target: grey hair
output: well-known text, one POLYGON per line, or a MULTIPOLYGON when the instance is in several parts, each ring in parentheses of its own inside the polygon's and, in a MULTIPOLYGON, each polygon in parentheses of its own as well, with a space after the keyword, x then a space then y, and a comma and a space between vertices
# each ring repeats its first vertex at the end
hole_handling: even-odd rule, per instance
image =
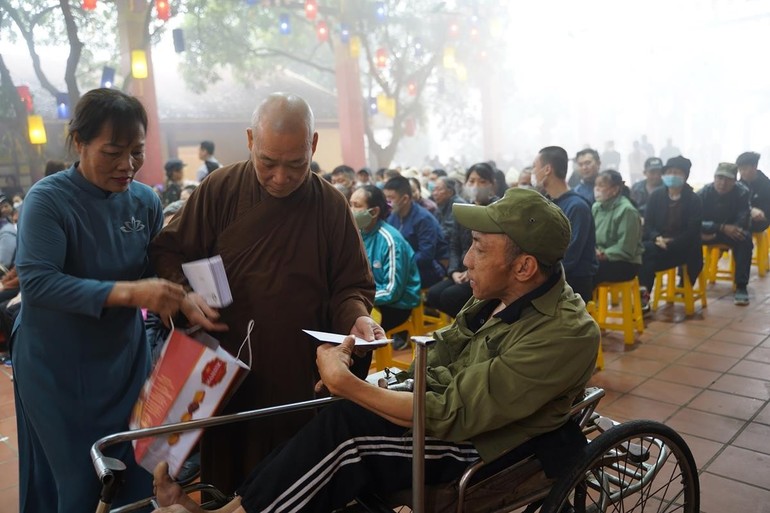
POLYGON ((270 94, 254 111, 251 120, 251 126, 253 130, 258 130, 262 124, 268 123, 271 129, 280 133, 297 130, 299 122, 305 125, 308 141, 311 145, 315 128, 314 115, 311 108, 304 99, 296 95, 289 93, 278 92, 270 94))

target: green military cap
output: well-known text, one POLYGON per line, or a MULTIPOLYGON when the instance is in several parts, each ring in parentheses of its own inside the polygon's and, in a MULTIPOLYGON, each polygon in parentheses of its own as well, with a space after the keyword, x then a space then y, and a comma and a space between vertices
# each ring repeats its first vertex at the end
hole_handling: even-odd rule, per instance
POLYGON ((713 176, 721 176, 729 178, 735 180, 737 179, 738 167, 737 165, 732 163, 723 162, 718 164, 718 166, 713 176))
POLYGON ((570 241, 571 233, 570 223, 559 207, 534 190, 521 188, 510 188, 503 198, 487 206, 454 203, 453 213, 458 223, 472 230, 484 233, 496 233, 508 235, 518 247, 544 264, 553 265, 563 258, 570 241))

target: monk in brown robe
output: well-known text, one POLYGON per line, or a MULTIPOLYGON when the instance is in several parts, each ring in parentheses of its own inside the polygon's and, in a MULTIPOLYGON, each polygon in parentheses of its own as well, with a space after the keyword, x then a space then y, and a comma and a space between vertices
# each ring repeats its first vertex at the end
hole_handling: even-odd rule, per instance
MULTIPOLYGON (((223 414, 312 399, 318 375, 315 363, 316 345, 301 329, 329 331, 342 334, 352 333, 367 339, 384 338, 384 331, 369 317, 375 289, 362 241, 344 197, 323 179, 309 171, 318 140, 312 112, 306 102, 297 96, 278 93, 269 96, 256 110, 247 133, 250 160, 222 167, 207 177, 190 197, 181 215, 172 221, 151 243, 151 260, 160 277, 185 284, 181 263, 221 254, 232 292, 233 303, 215 314, 230 330, 213 334, 231 354, 236 354, 245 337, 250 319, 255 322, 251 338, 253 361, 251 372, 223 410, 223 414)), ((301 412, 210 429, 204 433, 201 448, 202 482, 212 483, 225 493, 233 492, 255 465, 275 447, 292 436, 313 414, 301 412)), ((189 302, 200 306, 200 315, 212 317, 201 297, 191 292, 189 302)), ((371 355, 354 364, 362 378, 366 374, 371 355)))

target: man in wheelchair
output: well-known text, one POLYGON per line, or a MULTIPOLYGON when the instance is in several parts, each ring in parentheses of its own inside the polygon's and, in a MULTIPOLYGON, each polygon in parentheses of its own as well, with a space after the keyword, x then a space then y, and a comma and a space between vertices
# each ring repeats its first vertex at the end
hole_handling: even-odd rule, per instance
MULTIPOLYGON (((600 333, 581 300, 565 282, 560 262, 570 241, 570 224, 559 208, 535 191, 511 188, 501 200, 487 206, 457 204, 452 207, 457 221, 473 231, 473 242, 464 259, 474 296, 462 309, 453 324, 435 334, 436 343, 428 352, 426 410, 425 473, 427 485, 455 481, 473 460, 492 461, 510 449, 554 434, 544 446, 558 445, 572 439, 586 443, 577 426, 567 420, 573 400, 582 392, 594 369, 600 333)), ((346 398, 325 408, 292 439, 263 460, 237 492, 236 498, 219 511, 313 511, 329 513, 366 492, 385 494, 410 487, 411 475, 413 393, 381 388, 356 378, 349 370, 354 339, 348 338, 341 346, 321 345, 316 353, 321 382, 332 394, 346 398)), ((162 512, 202 511, 168 475, 165 463, 155 470, 156 493, 162 512)))

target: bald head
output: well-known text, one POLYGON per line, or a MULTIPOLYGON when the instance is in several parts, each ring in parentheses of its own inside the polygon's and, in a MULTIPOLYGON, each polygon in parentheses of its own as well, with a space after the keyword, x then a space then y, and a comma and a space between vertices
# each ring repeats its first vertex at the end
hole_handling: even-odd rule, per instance
POLYGON ((314 116, 312 110, 305 100, 298 96, 288 93, 277 92, 271 94, 257 107, 252 116, 252 127, 258 131, 269 129, 276 133, 283 134, 305 130, 309 144, 311 142, 315 131, 314 124, 314 116))
POLYGON ((247 129, 248 145, 258 180, 264 189, 272 196, 282 198, 291 194, 307 181, 310 171, 310 164, 317 145, 318 135, 314 130, 314 118, 309 105, 300 97, 285 93, 274 93, 267 97, 254 112, 252 119, 252 126, 247 129))

